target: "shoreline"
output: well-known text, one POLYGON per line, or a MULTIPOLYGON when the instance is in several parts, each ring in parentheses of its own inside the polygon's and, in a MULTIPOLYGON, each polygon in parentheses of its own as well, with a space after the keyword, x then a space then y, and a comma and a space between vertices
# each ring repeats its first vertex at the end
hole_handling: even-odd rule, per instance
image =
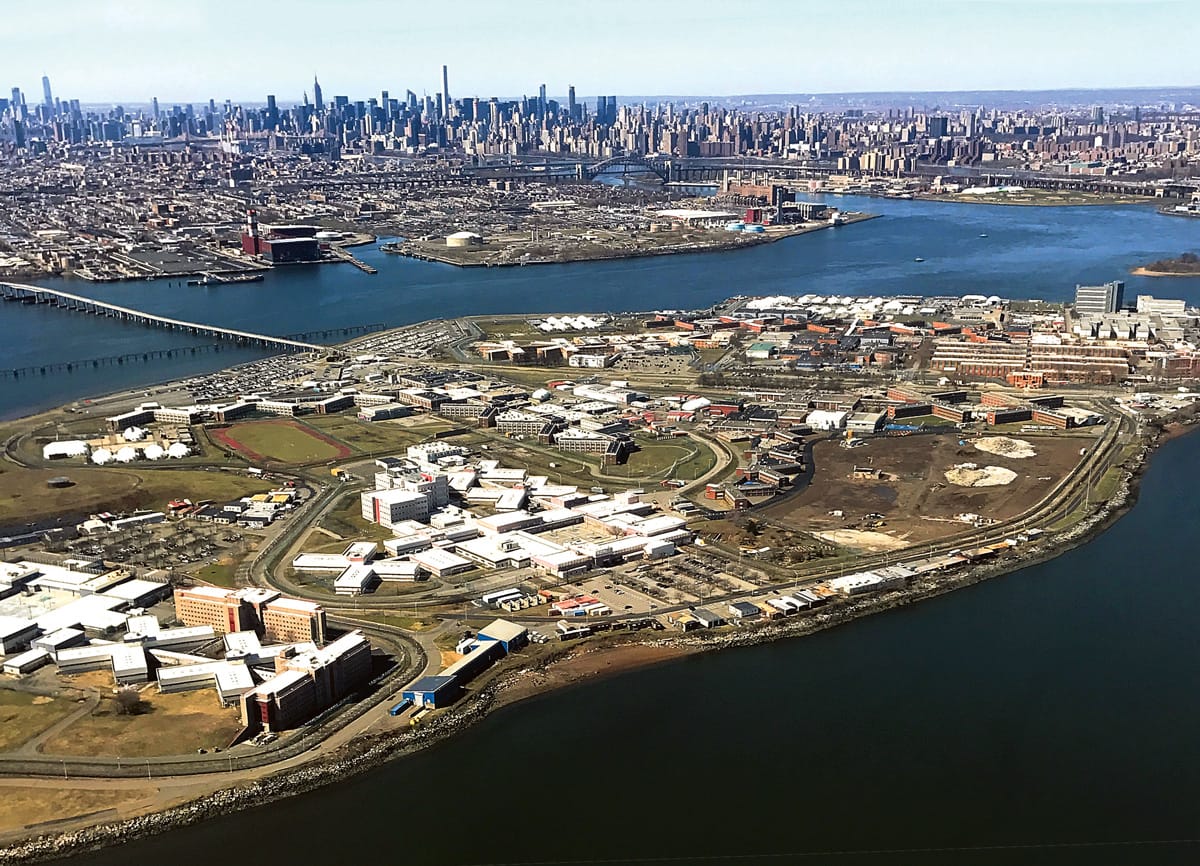
POLYGON ((1200 269, 1192 272, 1157 271, 1144 266, 1141 266, 1130 269, 1130 274, 1136 276, 1152 277, 1157 278, 1169 277, 1184 278, 1200 278, 1200 269))
POLYGON ((847 218, 840 224, 827 223, 772 235, 766 233, 728 242, 685 248, 664 248, 652 250, 628 251, 613 251, 609 254, 590 255, 577 258, 554 259, 544 258, 521 261, 492 262, 488 261, 459 261, 443 255, 416 249, 407 249, 398 244, 392 247, 380 246, 380 250, 388 254, 416 260, 467 269, 484 268, 508 268, 549 265, 562 265, 593 262, 648 258, 675 255, 702 254, 737 251, 774 243, 827 229, 844 227, 882 217, 882 214, 858 214, 847 218))
POLYGON ((206 793, 181 804, 118 821, 28 837, 0 847, 0 863, 35 863, 161 833, 233 811, 301 794, 366 771, 439 743, 461 732, 497 710, 599 678, 616 676, 638 669, 707 652, 807 636, 871 615, 905 607, 1051 560, 1098 537, 1133 507, 1139 495, 1141 477, 1155 452, 1164 443, 1192 431, 1192 424, 1170 423, 1151 441, 1145 442, 1123 471, 1113 496, 1078 523, 1005 562, 978 565, 950 575, 929 576, 904 589, 855 600, 799 618, 777 620, 748 629, 722 633, 694 632, 650 638, 608 634, 555 648, 547 656, 512 667, 501 666, 479 680, 479 688, 457 704, 420 727, 366 736, 293 770, 278 770, 260 779, 206 793))

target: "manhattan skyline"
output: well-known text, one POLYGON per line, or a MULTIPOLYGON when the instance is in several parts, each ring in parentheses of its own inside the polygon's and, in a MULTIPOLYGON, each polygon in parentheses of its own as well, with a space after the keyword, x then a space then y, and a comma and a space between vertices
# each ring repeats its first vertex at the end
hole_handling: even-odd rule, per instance
POLYGON ((86 102, 223 99, 258 100, 274 92, 282 103, 299 102, 317 72, 327 93, 366 93, 388 85, 432 94, 441 90, 441 64, 449 65, 454 96, 527 95, 544 81, 551 95, 564 94, 571 83, 581 95, 607 93, 713 96, 918 91, 1075 89, 1189 86, 1196 74, 1185 52, 1162 51, 1161 32, 1180 45, 1200 37, 1200 18, 1181 0, 1010 2, 974 0, 936 9, 908 0, 861 0, 827 8, 808 8, 780 2, 639 4, 621 0, 602 7, 558 6, 532 0, 503 4, 463 3, 443 15, 431 16, 426 7, 350 0, 335 7, 306 0, 245 6, 222 0, 187 7, 132 0, 91 3, 67 1, 21 11, 20 37, 7 50, 10 82, 30 93, 39 92, 41 75, 49 75, 56 93, 86 102))

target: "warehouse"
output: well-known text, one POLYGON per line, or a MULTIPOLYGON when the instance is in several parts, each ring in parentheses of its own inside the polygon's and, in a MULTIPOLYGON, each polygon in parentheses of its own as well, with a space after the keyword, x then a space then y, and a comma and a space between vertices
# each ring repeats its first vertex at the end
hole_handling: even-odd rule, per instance
POLYGON ((478 636, 480 640, 496 641, 502 645, 505 653, 512 653, 524 646, 528 643, 528 630, 524 627, 503 619, 497 619, 479 631, 478 636))
POLYGON ((51 662, 51 654, 43 649, 35 648, 9 658, 4 661, 2 671, 6 674, 20 676, 31 672, 51 662))
POLYGON ((0 616, 0 654, 8 654, 22 650, 29 647, 30 643, 41 631, 38 625, 35 621, 14 617, 0 616))
POLYGON ((424 569, 439 578, 471 570, 474 566, 471 561, 445 550, 436 548, 413 554, 410 559, 424 569))
POLYGON ((402 691, 402 697, 411 701, 418 707, 429 707, 436 708, 446 706, 454 701, 462 691, 462 687, 457 681, 455 677, 440 675, 422 677, 409 688, 402 691))

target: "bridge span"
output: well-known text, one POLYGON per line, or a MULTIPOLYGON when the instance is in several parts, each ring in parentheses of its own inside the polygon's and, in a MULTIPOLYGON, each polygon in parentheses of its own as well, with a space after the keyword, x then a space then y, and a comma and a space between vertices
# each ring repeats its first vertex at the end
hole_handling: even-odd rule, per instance
POLYGON ((195 335, 233 341, 245 345, 258 346, 283 352, 326 352, 330 347, 289 338, 267 335, 170 318, 58 290, 16 283, 0 283, 0 300, 30 304, 44 304, 85 313, 112 318, 149 327, 157 327, 195 335))

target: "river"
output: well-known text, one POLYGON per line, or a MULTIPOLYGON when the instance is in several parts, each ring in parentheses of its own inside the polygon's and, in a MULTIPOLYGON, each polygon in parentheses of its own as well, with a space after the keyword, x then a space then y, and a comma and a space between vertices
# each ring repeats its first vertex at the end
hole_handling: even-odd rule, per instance
MULTIPOLYGON (((782 293, 959 295, 971 293, 1022 298, 1068 299, 1076 284, 1126 279, 1128 298, 1140 292, 1200 301, 1200 278, 1159 279, 1128 276, 1129 268, 1200 246, 1200 221, 1160 216, 1150 206, 1042 208, 839 197, 828 198, 836 206, 883 214, 885 218, 738 251, 505 269, 466 269, 390 256, 372 246, 355 248, 355 254, 380 270, 372 276, 346 265, 301 266, 273 271, 260 283, 201 288, 186 286, 183 281, 90 283, 74 280, 45 280, 43 284, 179 318, 276 335, 376 322, 399 325, 433 318, 477 313, 673 309, 704 307, 733 295, 782 293)), ((8 304, 0 306, 0 367, 7 368, 197 344, 196 337, 134 326, 50 308, 8 304)), ((262 356, 253 350, 228 347, 224 352, 0 381, 0 418, 24 414, 90 396, 212 370, 262 356)))
POLYGON ((662 857, 676 864, 782 862, 948 866, 1091 866, 1194 864, 1200 856, 1200 691, 1196 671, 1200 603, 1193 553, 1186 544, 1200 517, 1194 491, 1200 476, 1200 435, 1166 443, 1145 474, 1140 503, 1109 532, 1059 558, 916 606, 874 616, 814 636, 695 657, 559 691, 497 712, 461 736, 343 783, 285 801, 68 861, 73 866, 120 866, 135 862, 201 866, 245 850, 271 862, 419 862, 426 865, 648 863, 662 857))

